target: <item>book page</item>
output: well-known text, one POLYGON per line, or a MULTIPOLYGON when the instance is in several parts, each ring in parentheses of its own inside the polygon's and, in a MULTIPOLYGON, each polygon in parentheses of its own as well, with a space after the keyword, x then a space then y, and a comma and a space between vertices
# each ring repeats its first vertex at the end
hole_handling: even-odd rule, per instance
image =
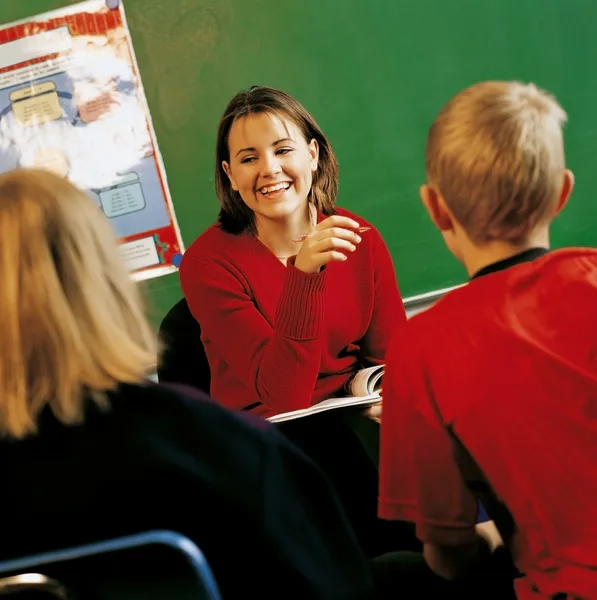
POLYGON ((366 396, 378 392, 381 388, 381 379, 383 375, 383 370, 386 365, 378 365, 359 370, 353 378, 350 384, 351 393, 357 396, 366 396))
POLYGON ((275 423, 311 415, 330 410, 344 407, 355 406, 370 406, 379 402, 382 398, 376 393, 364 396, 333 398, 325 400, 317 404, 307 408, 280 414, 269 417, 268 420, 275 423))
POLYGON ((385 365, 378 365, 358 370, 350 383, 350 393, 354 394, 351 396, 335 398, 330 398, 308 408, 287 412, 272 416, 268 420, 275 423, 298 418, 338 408, 353 406, 370 406, 377 403, 381 400, 380 392, 382 379, 385 365))

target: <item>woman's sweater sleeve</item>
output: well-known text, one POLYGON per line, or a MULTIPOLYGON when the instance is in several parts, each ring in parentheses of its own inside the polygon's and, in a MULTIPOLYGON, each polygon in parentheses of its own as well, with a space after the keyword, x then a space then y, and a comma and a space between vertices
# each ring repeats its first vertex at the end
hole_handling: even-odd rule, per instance
POLYGON ((231 265, 216 259, 205 260, 187 255, 181 264, 180 275, 181 285, 191 311, 199 323, 205 336, 236 375, 249 389, 253 388, 262 403, 272 410, 278 413, 304 408, 310 405, 320 367, 322 344, 326 273, 306 274, 299 270, 289 261, 285 282, 278 303, 274 323, 270 323, 258 309, 248 292, 248 286, 231 265))
POLYGON ((386 352, 390 341, 393 336, 406 322, 406 314, 399 288, 391 255, 380 233, 375 228, 371 234, 373 239, 372 258, 372 267, 374 275, 374 306, 371 321, 363 341, 362 352, 362 359, 369 364, 384 364, 386 352))

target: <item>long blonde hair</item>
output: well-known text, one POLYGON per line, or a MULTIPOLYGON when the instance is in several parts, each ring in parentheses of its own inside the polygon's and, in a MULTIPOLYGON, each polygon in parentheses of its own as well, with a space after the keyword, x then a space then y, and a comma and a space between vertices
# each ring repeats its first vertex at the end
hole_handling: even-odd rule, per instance
POLYGON ((155 361, 155 338, 145 316, 139 291, 131 279, 122 259, 112 228, 99 209, 87 195, 66 180, 48 172, 37 170, 16 170, 0 176, 0 435, 15 438, 21 438, 36 432, 38 414, 47 404, 62 423, 71 424, 82 422, 85 395, 105 405, 104 392, 116 388, 119 382, 140 382, 155 361))

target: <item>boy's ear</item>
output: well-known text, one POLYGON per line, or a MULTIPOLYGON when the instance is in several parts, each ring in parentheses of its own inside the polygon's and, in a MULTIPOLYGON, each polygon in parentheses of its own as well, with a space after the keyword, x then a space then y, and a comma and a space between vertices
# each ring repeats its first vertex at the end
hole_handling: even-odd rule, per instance
POLYGON ((557 205, 554 214, 554 216, 558 215, 563 209, 566 205, 574 187, 575 182, 575 178, 573 173, 570 169, 565 169, 563 174, 562 185, 557 205))
POLYGON ((443 198, 436 188, 429 184, 425 184, 420 187, 420 197, 432 221, 439 231, 443 232, 452 231, 454 228, 453 219, 446 207, 443 198))

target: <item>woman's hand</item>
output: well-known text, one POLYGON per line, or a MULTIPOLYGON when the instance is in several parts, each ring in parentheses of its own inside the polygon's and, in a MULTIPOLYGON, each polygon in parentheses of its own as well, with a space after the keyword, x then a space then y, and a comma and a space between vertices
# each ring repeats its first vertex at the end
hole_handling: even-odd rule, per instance
POLYGON ((305 238, 294 262, 296 268, 306 273, 318 273, 323 266, 333 261, 345 261, 348 253, 354 252, 361 241, 361 237, 355 232, 359 227, 359 223, 345 216, 333 215, 318 223, 305 238))
POLYGON ((382 407, 382 402, 379 402, 367 408, 363 413, 367 417, 375 421, 381 425, 382 407))

